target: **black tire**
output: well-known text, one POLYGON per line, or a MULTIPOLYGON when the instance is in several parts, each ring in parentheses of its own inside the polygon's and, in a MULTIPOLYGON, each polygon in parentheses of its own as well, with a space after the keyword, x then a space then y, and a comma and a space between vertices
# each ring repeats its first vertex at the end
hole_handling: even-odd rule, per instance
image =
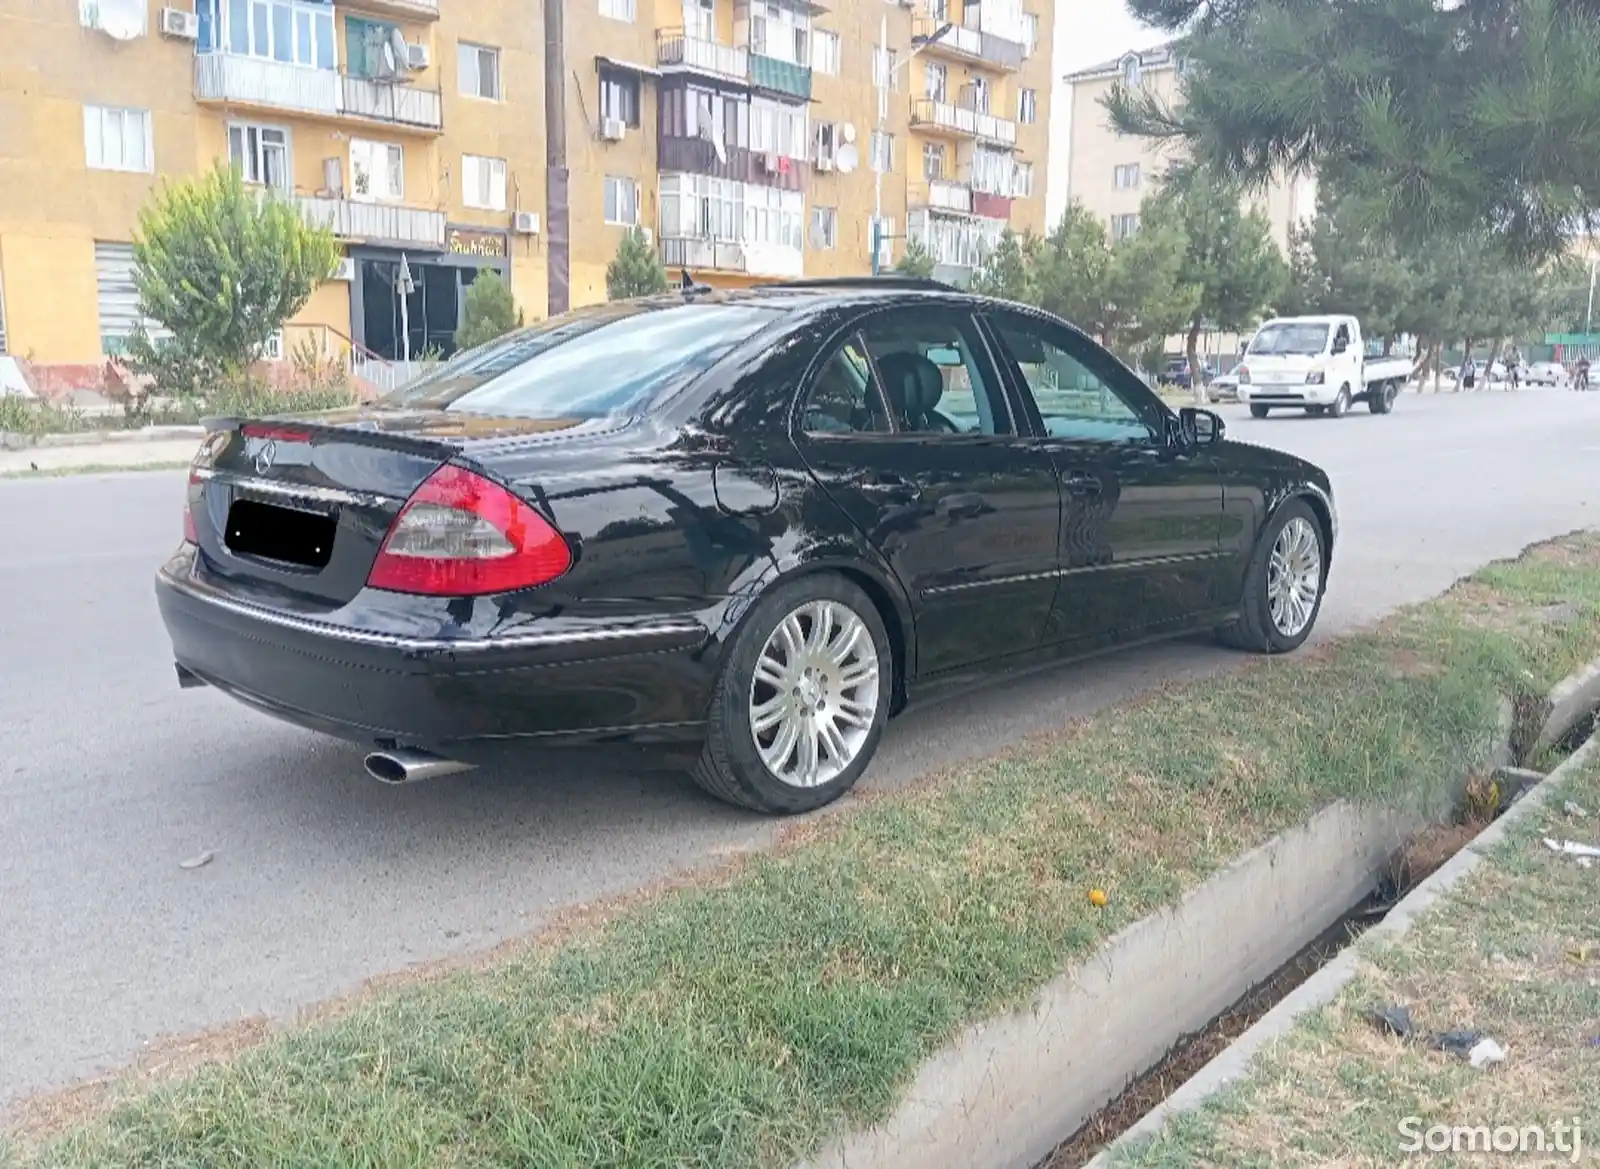
POLYGON ((895 666, 893 650, 883 620, 870 598, 854 583, 834 573, 812 573, 795 578, 770 591, 745 618, 728 649, 713 693, 704 748, 691 774, 700 786, 721 800, 766 814, 791 815, 814 810, 833 802, 852 788, 875 755, 891 704, 895 666), (750 696, 757 662, 773 633, 788 616, 809 603, 824 600, 847 606, 863 621, 877 654, 877 705, 863 743, 853 761, 834 779, 814 787, 799 787, 779 779, 762 760, 750 720, 750 696))
POLYGON ((1305 407, 1305 412, 1308 416, 1317 417, 1324 415, 1326 411, 1326 407, 1319 405, 1314 405, 1305 407))
POLYGON ((1269 407, 1264 405, 1250 404, 1250 412, 1253 418, 1260 419, 1266 418, 1269 413, 1269 407))
POLYGON ((1335 401, 1327 410, 1327 415, 1336 418, 1343 418, 1351 406, 1351 397, 1348 385, 1343 385, 1340 389, 1335 401))
POLYGON ((1328 559, 1325 534, 1309 504, 1298 498, 1282 504, 1262 533, 1247 568, 1238 619, 1216 631, 1219 640, 1234 648, 1262 654, 1275 654, 1291 652, 1303 644, 1315 627, 1326 590, 1328 559), (1316 600, 1306 626, 1293 636, 1283 634, 1274 623, 1268 593, 1269 564, 1274 544, 1286 526, 1295 518, 1307 520, 1316 536, 1322 564, 1316 600))
POLYGON ((1375 415, 1382 415, 1390 413, 1396 396, 1396 389, 1393 383, 1386 383, 1369 391, 1368 404, 1370 412, 1375 415))

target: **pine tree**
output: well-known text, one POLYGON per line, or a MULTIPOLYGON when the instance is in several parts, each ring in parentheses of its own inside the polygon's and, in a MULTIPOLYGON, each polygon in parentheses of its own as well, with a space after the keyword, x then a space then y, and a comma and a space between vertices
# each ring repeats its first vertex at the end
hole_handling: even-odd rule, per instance
POLYGON ((667 290, 666 273, 656 253, 642 230, 637 227, 623 235, 614 259, 608 266, 606 274, 608 300, 618 300, 661 293, 667 290))
POLYGON ((972 278, 969 287, 975 294, 1024 303, 1034 303, 1033 262, 1038 252, 1038 240, 1030 234, 1018 235, 1007 226, 1003 231, 996 246, 972 278))
POLYGON ((1600 6, 1589 0, 1129 0, 1135 16, 1179 35, 1173 50, 1186 65, 1181 103, 1115 86, 1105 103, 1118 130, 1181 142, 1195 157, 1253 185, 1308 167, 1349 191, 1365 223, 1383 227, 1408 252, 1459 233, 1480 230, 1519 256, 1552 256, 1564 250, 1575 227, 1589 225, 1600 202, 1600 6))
POLYGON ((462 323, 456 332, 455 341, 458 349, 470 349, 489 342, 519 327, 524 323, 522 313, 516 308, 510 285, 495 271, 482 271, 474 280, 464 295, 462 323))
POLYGON ((892 270, 896 275, 919 278, 931 278, 936 264, 921 240, 909 240, 905 252, 892 270))

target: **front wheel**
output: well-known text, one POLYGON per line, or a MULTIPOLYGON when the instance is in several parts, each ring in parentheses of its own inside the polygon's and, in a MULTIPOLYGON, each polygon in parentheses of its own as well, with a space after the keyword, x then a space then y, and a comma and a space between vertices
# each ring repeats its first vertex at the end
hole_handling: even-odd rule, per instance
POLYGON ((1266 405, 1250 404, 1250 411, 1252 418, 1261 419, 1268 417, 1269 409, 1266 405))
POLYGON ((717 798, 767 814, 794 814, 817 809, 839 798, 855 784, 875 753, 888 715, 894 669, 893 652, 880 614, 861 588, 835 574, 819 573, 799 577, 773 590, 746 619, 730 646, 713 695, 704 750, 693 772, 696 782, 717 798))
POLYGON ((1217 631, 1221 640, 1237 648, 1267 654, 1290 652, 1302 645, 1313 630, 1324 594, 1328 562, 1320 524, 1307 502, 1296 499, 1283 504, 1262 533, 1247 570, 1238 620, 1217 631))
POLYGON ((1328 413, 1335 418, 1342 418, 1348 411, 1351 403, 1350 388, 1346 385, 1341 387, 1335 401, 1329 408, 1328 413))

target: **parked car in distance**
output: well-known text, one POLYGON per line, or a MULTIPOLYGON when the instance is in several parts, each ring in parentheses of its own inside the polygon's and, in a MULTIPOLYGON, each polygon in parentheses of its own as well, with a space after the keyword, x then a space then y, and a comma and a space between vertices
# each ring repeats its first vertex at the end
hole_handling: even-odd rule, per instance
POLYGON ((1211 379, 1206 388, 1207 402, 1214 404, 1226 401, 1238 401, 1239 382, 1238 377, 1238 367, 1236 364, 1232 369, 1211 379))
POLYGON ((1527 369, 1526 380, 1528 384, 1564 388, 1569 387, 1572 381, 1571 375, 1560 362, 1533 362, 1527 369))
POLYGON ((1373 414, 1388 414, 1415 366, 1410 357, 1365 357, 1361 323, 1353 316, 1329 315, 1273 319, 1263 324, 1252 339, 1238 369, 1240 401, 1248 403, 1253 417, 1265 418, 1273 408, 1293 407, 1312 415, 1344 416, 1353 403, 1365 401, 1373 414))
POLYGON ((1157 378, 1158 385, 1187 389, 1192 382, 1191 373, 1187 360, 1182 357, 1169 360, 1163 371, 1157 378))
POLYGON ((1297 456, 1226 440, 1223 421, 1208 410, 1170 410, 1132 371, 1077 329, 1042 312, 907 278, 796 282, 725 294, 701 287, 576 310, 455 356, 419 381, 369 405, 307 415, 215 421, 190 470, 182 543, 158 573, 156 591, 182 686, 210 685, 265 713, 363 745, 374 778, 405 783, 507 758, 528 765, 534 747, 626 742, 687 751, 697 781, 717 797, 766 813, 802 813, 849 791, 869 765, 889 717, 914 702, 994 676, 1151 639, 1214 629, 1228 643, 1265 654, 1296 650, 1315 627, 1338 529, 1328 475, 1297 456))

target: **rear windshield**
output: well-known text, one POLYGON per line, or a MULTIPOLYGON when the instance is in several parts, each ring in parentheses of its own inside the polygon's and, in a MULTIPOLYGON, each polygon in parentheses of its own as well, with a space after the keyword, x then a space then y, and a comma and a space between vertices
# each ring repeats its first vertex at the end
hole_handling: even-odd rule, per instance
POLYGON ((537 419, 588 420, 637 412, 665 391, 681 387, 703 373, 734 348, 778 318, 772 309, 746 305, 706 304, 649 305, 632 302, 581 309, 515 332, 456 356, 421 379, 383 398, 385 405, 537 419))

